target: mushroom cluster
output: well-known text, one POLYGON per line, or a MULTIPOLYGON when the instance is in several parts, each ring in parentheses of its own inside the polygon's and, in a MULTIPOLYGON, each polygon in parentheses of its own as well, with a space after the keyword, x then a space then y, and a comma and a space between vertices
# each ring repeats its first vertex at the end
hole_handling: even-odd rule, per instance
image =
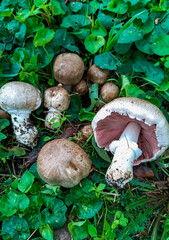
POLYGON ((130 97, 127 98, 124 97, 118 98, 107 104, 98 111, 92 122, 92 125, 96 142, 98 146, 114 154, 112 162, 106 173, 106 179, 109 185, 122 188, 127 183, 131 181, 133 177, 133 165, 137 165, 141 163, 156 160, 169 146, 169 125, 163 113, 155 106, 146 100, 130 97))
POLYGON ((16 137, 17 141, 30 147, 32 147, 36 146, 38 138, 38 132, 37 128, 33 125, 30 119, 30 116, 31 112, 39 108, 41 104, 41 96, 40 91, 30 84, 29 83, 14 81, 6 84, 1 87, 0 92, 0 107, 5 111, 11 115, 11 119, 13 124, 14 133, 16 137))
POLYGON ((43 180, 49 184, 53 185, 62 186, 68 188, 70 188, 78 184, 84 178, 88 176, 91 169, 91 163, 87 155, 81 147, 73 142, 65 139, 56 139, 49 142, 43 146, 38 156, 37 163, 37 169, 40 176, 43 180))

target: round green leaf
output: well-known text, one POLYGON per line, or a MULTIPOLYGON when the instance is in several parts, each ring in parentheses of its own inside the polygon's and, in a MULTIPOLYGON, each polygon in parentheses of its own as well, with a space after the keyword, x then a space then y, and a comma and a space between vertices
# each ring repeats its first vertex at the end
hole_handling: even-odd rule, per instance
POLYGON ((42 46, 43 46, 49 42, 53 39, 55 34, 54 30, 45 28, 46 29, 42 29, 38 30, 38 31, 35 36, 33 42, 35 47, 42 46))
POLYGON ((94 63, 98 66, 103 69, 114 70, 116 70, 118 65, 119 67, 121 64, 119 60, 110 52, 105 52, 107 53, 103 53, 98 55, 94 58, 94 63))
POLYGON ((90 53, 94 54, 105 44, 105 40, 104 38, 100 36, 96 37, 95 35, 91 34, 88 36, 87 36, 84 42, 85 47, 90 53))
POLYGON ((169 39, 169 35, 161 35, 153 42, 152 46, 153 52, 158 55, 161 56, 169 55, 169 43, 168 45, 169 39))
POLYGON ((12 216, 11 218, 7 220, 2 223, 2 238, 5 240, 13 239, 14 240, 25 240, 29 237, 30 233, 28 225, 25 219, 17 216, 12 216))
POLYGON ((25 193, 29 191, 32 185, 34 180, 34 177, 27 169, 22 176, 18 185, 18 189, 22 192, 26 192, 25 193))

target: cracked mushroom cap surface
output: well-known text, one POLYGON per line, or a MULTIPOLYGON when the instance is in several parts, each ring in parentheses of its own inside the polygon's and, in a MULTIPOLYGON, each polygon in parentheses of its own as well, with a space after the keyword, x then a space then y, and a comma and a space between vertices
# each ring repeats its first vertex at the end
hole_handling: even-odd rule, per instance
POLYGON ((49 184, 54 185, 62 186, 68 188, 70 188, 78 184, 84 178, 88 176, 91 169, 91 162, 88 157, 82 148, 73 142, 65 139, 56 139, 51 141, 44 145, 40 152, 38 156, 37 163, 37 169, 40 176, 43 180, 49 184))
POLYGON ((32 85, 28 83, 16 81, 12 81, 2 86, 0 90, 0 105, 2 109, 10 113, 11 112, 14 110, 24 110, 33 111, 39 108, 41 104, 41 95, 39 90, 32 85))
POLYGON ((132 97, 122 97, 116 99, 102 107, 96 115, 92 121, 92 125, 94 132, 95 139, 97 144, 100 148, 105 148, 108 152, 110 143, 115 140, 119 139, 122 133, 129 122, 134 122, 138 123, 141 127, 141 129, 137 144, 142 151, 142 155, 138 159, 134 161, 134 165, 137 165, 141 162, 145 162, 154 160, 158 158, 169 146, 169 125, 165 117, 158 107, 157 107, 148 101, 132 97))

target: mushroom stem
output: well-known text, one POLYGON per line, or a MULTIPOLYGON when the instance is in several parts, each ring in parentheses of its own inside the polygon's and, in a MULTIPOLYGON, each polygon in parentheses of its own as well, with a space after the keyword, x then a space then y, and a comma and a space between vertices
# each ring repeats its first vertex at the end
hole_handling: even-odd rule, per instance
POLYGON ((38 132, 37 128, 33 125, 29 117, 31 112, 32 111, 18 111, 17 109, 17 112, 8 112, 11 114, 11 118, 13 125, 14 132, 16 137, 17 141, 30 147, 33 147, 37 145, 38 132))
POLYGON ((52 129, 56 129, 52 127, 53 124, 57 122, 60 122, 61 113, 62 112, 56 109, 51 107, 51 109, 50 107, 48 111, 50 112, 46 115, 46 116, 45 120, 49 122, 47 122, 46 121, 45 126, 52 129))
POLYGON ((118 187, 122 188, 125 184, 132 180, 133 176, 133 162, 140 156, 141 156, 142 152, 138 147, 137 143, 141 128, 140 125, 134 122, 130 122, 126 127, 119 139, 118 141, 113 141, 109 146, 110 151, 115 154, 114 155, 112 162, 107 171, 106 175, 106 179, 109 185, 111 186, 118 187))

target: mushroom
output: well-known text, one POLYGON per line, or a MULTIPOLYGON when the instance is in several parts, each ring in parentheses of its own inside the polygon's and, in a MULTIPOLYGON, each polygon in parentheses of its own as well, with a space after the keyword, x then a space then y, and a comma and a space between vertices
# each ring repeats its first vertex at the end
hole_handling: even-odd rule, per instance
POLYGON ((29 83, 13 81, 6 84, 1 87, 0 92, 0 107, 11 115, 11 119, 13 124, 14 133, 18 142, 19 142, 30 147, 33 147, 37 145, 38 132, 37 128, 33 125, 29 118, 31 111, 33 111, 39 108, 41 104, 41 100, 40 91, 30 84, 29 83))
POLYGON ((84 63, 81 57, 74 53, 61 53, 63 54, 59 54, 56 58, 53 65, 54 76, 55 80, 65 85, 75 85, 81 80, 84 73, 84 63))
POLYGON ((92 126, 90 125, 85 125, 81 130, 81 136, 82 140, 86 141, 92 134, 93 132, 92 126))
POLYGON ((118 86, 111 82, 107 82, 102 86, 101 91, 101 97, 103 101, 107 103, 113 100, 118 97, 119 93, 119 89, 118 86))
POLYGON ((61 111, 62 112, 68 109, 70 102, 70 96, 68 92, 65 88, 63 88, 61 84, 58 84, 57 86, 49 88, 45 91, 44 96, 44 106, 49 109, 49 113, 46 116, 45 128, 46 127, 52 129, 56 129, 53 127, 53 123, 60 122, 61 111))
POLYGON ((94 64, 88 69, 87 74, 87 76, 88 80, 89 80, 94 83, 103 84, 105 83, 109 74, 109 70, 105 69, 103 69, 94 64))
POLYGON ((56 139, 49 142, 43 146, 38 156, 37 163, 37 169, 40 176, 43 180, 49 184, 54 185, 62 186, 68 188, 70 188, 78 184, 83 178, 87 177, 91 169, 91 163, 87 155, 81 147, 73 142, 65 139, 56 139))
POLYGON ((92 126, 94 131, 94 135, 98 146, 114 154, 112 162, 106 173, 106 179, 109 185, 122 188, 127 183, 133 179, 133 165, 138 165, 142 162, 152 161, 158 158, 169 146, 169 125, 166 119, 160 110, 148 101, 132 97, 121 97, 123 98, 118 98, 107 104, 97 113, 92 122, 92 126))
POLYGON ((10 115, 6 112, 4 110, 0 109, 0 119, 10 119, 10 115))
POLYGON ((80 95, 83 95, 87 93, 88 91, 88 86, 86 81, 85 80, 81 80, 80 82, 75 85, 74 90, 74 91, 80 95))

